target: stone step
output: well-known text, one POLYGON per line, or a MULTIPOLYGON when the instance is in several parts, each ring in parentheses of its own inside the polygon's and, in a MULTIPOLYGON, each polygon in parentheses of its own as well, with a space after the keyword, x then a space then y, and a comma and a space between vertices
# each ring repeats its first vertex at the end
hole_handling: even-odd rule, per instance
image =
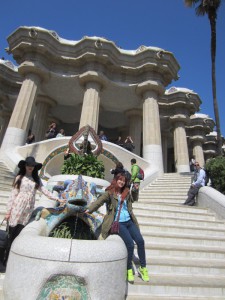
POLYGON ((212 275, 214 276, 207 275, 203 276, 197 275, 187 275, 179 274, 179 276, 168 274, 155 274, 150 277, 150 282, 146 283, 136 276, 135 277, 134 284, 128 284, 128 296, 138 296, 139 294, 140 300, 142 296, 163 296, 168 298, 166 299, 171 299, 171 297, 176 297, 177 295, 189 297, 205 296, 211 299, 214 299, 210 297, 224 297, 225 295, 224 287, 225 277, 220 275, 212 275))
MULTIPOLYGON (((191 258, 184 258, 167 256, 163 256, 157 257, 152 256, 147 259, 147 264, 150 274, 164 273, 183 274, 194 274, 221 275, 225 276, 225 261, 220 259, 213 259, 191 258)), ((139 264, 138 259, 135 260, 135 264, 138 268, 139 264)))
MULTIPOLYGON (((158 195, 161 196, 168 196, 169 191, 164 189, 163 191, 150 190, 148 191, 141 191, 139 194, 140 196, 144 195, 148 195, 150 197, 154 197, 155 195, 158 196, 158 195)), ((176 190, 178 191, 173 191, 173 195, 180 196, 182 197, 185 196, 187 197, 187 190, 182 191, 180 190, 176 190)))
POLYGON ((212 276, 214 275, 218 275, 225 276, 225 268, 214 268, 208 267, 210 268, 198 267, 191 267, 187 266, 181 267, 183 266, 160 265, 151 263, 147 265, 149 270, 149 275, 151 276, 160 273, 176 274, 176 276, 179 276, 181 274, 192 275, 190 274, 197 275, 201 274, 202 275, 207 274, 212 276))
POLYGON ((155 187, 190 187, 191 183, 191 181, 189 182, 177 182, 175 183, 174 181, 174 184, 171 180, 171 182, 167 182, 159 181, 161 182, 157 182, 151 183, 150 186, 149 184, 147 188, 146 186, 145 189, 155 187))
POLYGON ((14 179, 9 179, 11 178, 4 179, 1 175, 0 180, 0 187, 5 186, 3 185, 7 185, 7 187, 12 188, 12 186, 14 179))
POLYGON ((186 210, 185 211, 177 210, 170 209, 170 208, 162 210, 162 209, 155 207, 145 207, 145 205, 141 206, 142 205, 136 206, 135 205, 135 208, 133 204, 134 209, 135 209, 135 215, 138 214, 142 214, 147 215, 150 217, 153 215, 159 215, 175 217, 194 218, 198 218, 198 220, 216 220, 216 216, 214 215, 216 214, 203 212, 204 213, 198 213, 198 211, 194 212, 192 211, 190 212, 186 210))
POLYGON ((162 192, 166 193, 167 191, 167 193, 170 192, 168 193, 175 192, 180 192, 178 191, 186 192, 188 189, 190 185, 188 187, 184 187, 182 184, 182 187, 164 187, 162 191, 162 187, 157 186, 153 187, 149 187, 145 189, 144 189, 139 193, 143 193, 154 192, 152 191, 161 193, 162 192))
POLYGON ((186 201, 187 197, 180 197, 180 196, 176 199, 174 196, 173 199, 172 199, 165 197, 155 197, 157 196, 151 197, 145 196, 141 196, 139 199, 139 201, 141 201, 145 203, 152 203, 168 205, 181 205, 186 201))
POLYGON ((142 221, 143 222, 151 222, 149 223, 159 222, 167 224, 177 224, 192 225, 193 227, 198 226, 205 226, 203 227, 211 226, 215 226, 218 228, 223 228, 225 231, 225 224, 223 221, 207 220, 201 220, 194 218, 189 218, 177 217, 158 215, 153 215, 149 216, 146 214, 141 214, 137 212, 136 211, 135 215, 137 218, 137 219, 142 221))
POLYGON ((174 183, 174 185, 179 184, 188 184, 188 183, 190 184, 192 180, 190 177, 190 179, 188 178, 182 179, 184 178, 169 178, 161 177, 163 178, 158 178, 157 180, 150 184, 152 184, 165 183, 163 184, 170 183, 168 184, 174 183))
POLYGON ((178 233, 174 232, 167 233, 155 231, 149 231, 151 230, 147 231, 142 231, 143 237, 144 235, 145 242, 162 243, 167 243, 188 244, 197 245, 216 246, 225 247, 225 236, 209 236, 201 234, 185 234, 182 232, 178 233))
POLYGON ((0 273, 0 300, 4 300, 3 289, 3 284, 5 276, 5 274, 4 273, 0 273))
POLYGON ((148 295, 128 295, 126 298, 126 300, 224 300, 224 296, 219 297, 215 296, 209 296, 211 297, 203 296, 192 296, 194 297, 186 296, 169 296, 169 299, 168 296, 160 296, 152 295, 154 296, 148 295))
POLYGON ((191 207, 193 206, 187 206, 169 203, 163 204, 165 203, 155 203, 145 200, 139 199, 139 201, 133 203, 133 208, 135 209, 140 207, 148 209, 154 209, 163 211, 167 210, 171 210, 177 212, 177 211, 191 213, 202 214, 200 213, 206 214, 209 212, 207 208, 197 207, 198 206, 191 207))
POLYGON ((145 242, 146 255, 147 257, 156 256, 163 256, 168 255, 173 257, 175 256, 184 257, 203 258, 207 259, 206 258, 210 259, 211 258, 224 259, 225 257, 225 247, 200 245, 181 244, 171 243, 161 243, 145 242))
POLYGON ((172 194, 174 195, 167 195, 169 194, 165 195, 159 194, 158 193, 154 195, 150 196, 152 195, 150 193, 146 194, 140 193, 139 196, 139 200, 147 199, 152 200, 154 199, 157 200, 155 199, 170 200, 172 204, 173 202, 173 200, 180 200, 185 198, 185 199, 187 198, 187 194, 182 195, 178 195, 172 194))
POLYGON ((153 231, 166 232, 180 233, 182 232, 185 234, 201 234, 208 235, 225 236, 225 232, 223 228, 218 228, 214 226, 207 227, 201 226, 195 226, 184 224, 164 224, 161 222, 144 222, 141 220, 139 220, 139 224, 141 232, 147 231, 149 230, 153 231))
POLYGON ((12 188, 13 180, 14 179, 5 179, 1 177, 0 180, 0 186, 2 186, 6 185, 10 187, 11 188, 12 188))

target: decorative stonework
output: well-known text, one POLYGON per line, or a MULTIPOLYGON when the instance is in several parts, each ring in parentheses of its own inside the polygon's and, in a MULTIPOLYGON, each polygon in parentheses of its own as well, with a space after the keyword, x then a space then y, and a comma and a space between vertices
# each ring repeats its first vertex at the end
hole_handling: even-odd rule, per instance
POLYGON ((29 36, 33 39, 36 39, 38 35, 38 32, 33 28, 31 28, 29 32, 29 36))
POLYGON ((75 135, 73 135, 69 142, 69 146, 70 152, 75 153, 79 155, 84 154, 83 151, 85 149, 80 149, 80 147, 77 147, 76 144, 81 137, 84 137, 84 142, 86 139, 86 144, 89 138, 93 139, 94 143, 96 143, 96 147, 95 148, 92 152, 92 154, 98 156, 102 151, 102 143, 101 141, 92 127, 88 125, 85 125, 87 126, 83 126, 75 135))
POLYGON ((87 291, 86 284, 85 280, 83 278, 76 276, 69 276, 58 275, 51 277, 45 284, 42 289, 37 299, 37 300, 50 299, 54 300, 58 299, 85 300, 89 300, 90 298, 87 291))
MULTIPOLYGON (((45 175, 45 169, 50 160, 54 157, 60 154, 64 153, 64 152, 68 147, 68 145, 64 145, 56 149, 49 154, 46 158, 43 163, 42 168, 40 171, 40 174, 39 174, 42 179, 46 180, 50 179, 46 176, 45 175)), ((118 161, 118 159, 110 152, 102 148, 101 153, 103 155, 109 159, 113 161, 113 162, 115 165, 118 161)))
POLYGON ((136 51, 136 53, 139 53, 144 51, 147 50, 147 47, 143 45, 141 45, 136 51))

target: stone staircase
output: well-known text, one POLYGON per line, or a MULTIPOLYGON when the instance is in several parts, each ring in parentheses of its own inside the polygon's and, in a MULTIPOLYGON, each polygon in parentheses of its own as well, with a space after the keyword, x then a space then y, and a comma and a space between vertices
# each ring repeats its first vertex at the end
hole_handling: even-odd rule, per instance
MULTIPOLYGON (((5 162, 0 161, 0 224, 4 218, 6 211, 6 205, 12 188, 12 184, 15 177, 13 174, 7 167, 4 163, 5 162)), ((3 300, 3 293, 2 288, 5 275, 5 274, 0 273, 0 300, 3 300)), ((5 224, 3 224, 1 228, 2 229, 6 228, 5 227, 5 224)))
POLYGON ((6 209, 6 205, 12 188, 12 184, 15 177, 11 171, 10 171, 4 163, 5 162, 0 161, 0 222, 2 221, 5 215, 6 209))
MULTIPOLYGON (((150 282, 146 283, 136 276, 134 284, 128 284, 127 289, 127 300, 198 300, 202 299, 207 300, 225 300, 225 222, 217 219, 216 215, 208 210, 203 208, 183 206, 191 180, 191 176, 174 174, 165 174, 163 177, 158 179, 140 192, 139 201, 133 204, 135 214, 139 221, 140 228, 145 240, 147 263, 150 275, 150 282)), ((135 263, 134 267, 135 273, 138 265, 137 253, 134 260, 135 263)))
MULTIPOLYGON (((191 176, 174 174, 165 174, 140 192, 139 201, 133 205, 137 217, 139 221, 141 231, 145 239, 147 262, 150 275, 150 282, 146 283, 136 276, 135 281, 133 285, 128 283, 127 288, 127 300, 221 300, 225 300, 225 222, 217 219, 215 214, 203 208, 193 207, 189 207, 181 205, 185 200, 191 181, 191 176)), ((11 188, 12 183, 14 176, 5 166, 1 161, 0 163, 0 219, 3 219, 5 212, 5 207, 11 188)), ((2 287, 4 278, 4 274, 0 274, 0 299, 3 300, 2 287)), ((137 252, 135 253, 134 266, 135 272, 138 265, 137 252)))

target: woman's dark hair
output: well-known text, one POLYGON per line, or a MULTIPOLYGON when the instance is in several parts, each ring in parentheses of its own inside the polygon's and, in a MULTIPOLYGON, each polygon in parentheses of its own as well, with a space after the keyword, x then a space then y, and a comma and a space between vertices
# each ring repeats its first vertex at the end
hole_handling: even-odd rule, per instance
MULTIPOLYGON (((20 189, 21 184, 23 176, 24 177, 26 173, 26 167, 24 166, 22 167, 21 167, 17 175, 17 178, 19 175, 19 177, 16 181, 16 177, 13 183, 13 187, 19 189, 20 189)), ((40 185, 40 178, 38 174, 38 169, 35 167, 32 173, 32 177, 35 183, 35 188, 38 189, 40 185)))
POLYGON ((122 174, 118 174, 112 181, 109 187, 106 188, 106 192, 107 190, 110 194, 117 193, 121 193, 121 197, 123 201, 129 193, 129 188, 127 188, 127 178, 122 174), (121 179, 125 181, 125 183, 124 187, 120 188, 118 187, 117 182, 120 178, 121 179))
POLYGON ((124 168, 122 163, 121 162, 117 162, 116 167, 116 168, 123 169, 124 168))

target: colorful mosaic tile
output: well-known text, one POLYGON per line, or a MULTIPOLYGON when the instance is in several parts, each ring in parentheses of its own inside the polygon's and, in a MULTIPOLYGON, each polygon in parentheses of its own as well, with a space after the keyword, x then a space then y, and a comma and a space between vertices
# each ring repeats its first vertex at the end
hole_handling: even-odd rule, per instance
POLYGON ((81 278, 76 276, 60 275, 56 275, 51 278, 46 282, 38 296, 37 300, 90 300, 87 289, 85 281, 81 278))

